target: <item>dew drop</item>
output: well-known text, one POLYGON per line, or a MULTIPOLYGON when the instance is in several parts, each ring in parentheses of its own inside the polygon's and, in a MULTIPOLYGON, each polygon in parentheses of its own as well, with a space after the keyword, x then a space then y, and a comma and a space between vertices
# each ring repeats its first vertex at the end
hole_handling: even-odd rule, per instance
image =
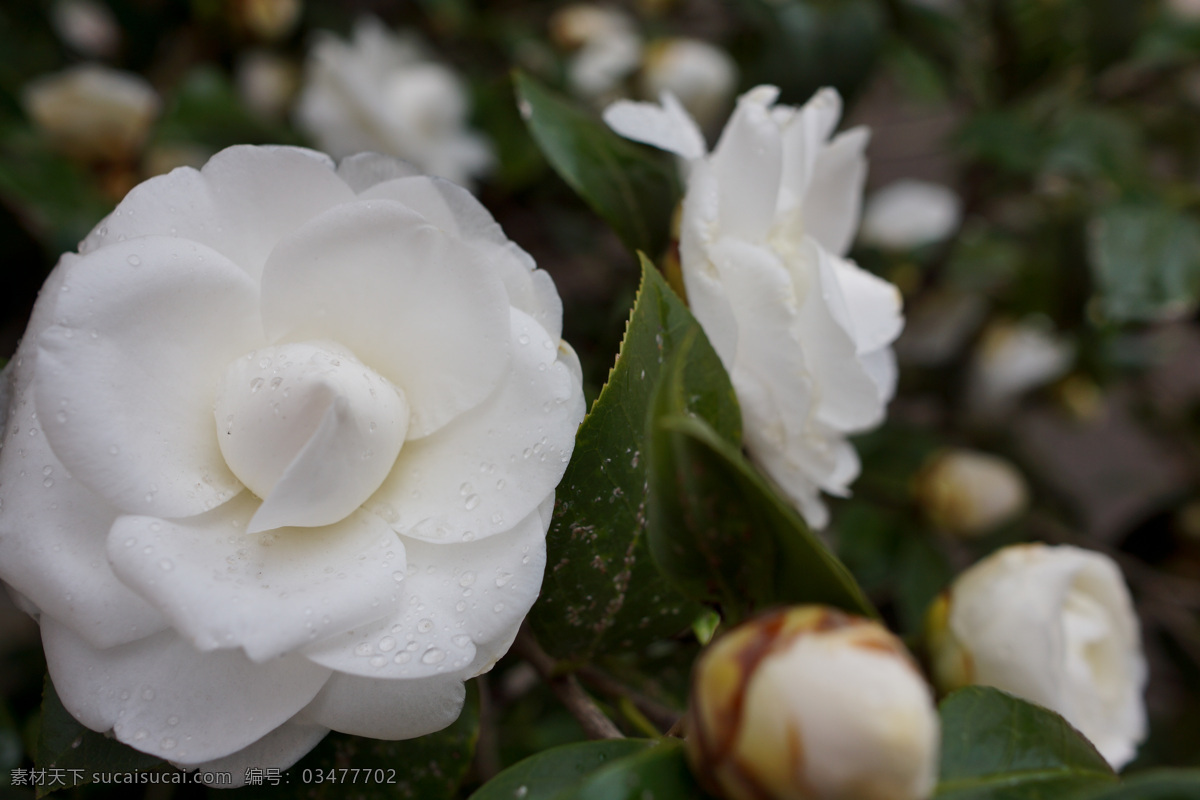
POLYGON ((370 643, 360 643, 356 646, 354 651, 356 656, 367 656, 371 654, 372 650, 370 643))
POLYGON ((513 576, 511 573, 505 572, 500 572, 495 580, 495 585, 498 587, 503 587, 510 581, 513 576))
POLYGON ((68 418, 68 413, 64 410, 58 410, 55 415, 56 418, 59 423, 66 423, 68 418))
POLYGON ((472 510, 478 506, 480 501, 479 497, 475 494, 468 495, 463 503, 467 511, 472 510))
POLYGON ((176 715, 170 715, 167 720, 167 724, 172 727, 178 725, 180 718, 176 715))
POLYGON ((430 647, 421 657, 421 662, 429 665, 439 663, 445 659, 446 655, 442 650, 436 647, 430 647))
POLYGON ((405 575, 403 571, 393 571, 392 575, 393 579, 397 582, 401 582, 405 579, 405 575))
POLYGON ((417 627, 417 631, 421 633, 426 633, 432 630, 433 624, 432 620, 426 618, 419 620, 417 627))
POLYGON ((108 451, 111 456, 115 456, 119 454, 121 449, 116 444, 109 446, 108 451))
POLYGON ((506 485, 506 481, 502 478, 497 480, 496 485, 496 490, 503 490, 506 485))
POLYGON ((128 255, 127 261, 131 266, 136 267, 141 266, 141 260, 139 256, 135 254, 128 255))
POLYGON ((250 389, 252 393, 255 393, 261 389, 264 383, 263 378, 259 377, 255 377, 250 383, 250 389))
POLYGON ((471 585, 475 582, 476 574, 472 571, 465 571, 460 577, 458 582, 460 586, 466 587, 471 585))
POLYGON ((408 663, 411 659, 411 655, 407 652, 399 652, 393 659, 394 663, 399 664, 403 664, 408 663))
POLYGON ((460 495, 465 497, 472 494, 473 488, 470 483, 463 483, 460 487, 460 495))
POLYGON ((377 655, 372 657, 369 661, 369 663, 372 667, 377 668, 383 667, 385 664, 387 659, 381 655, 377 655))
POLYGON ((524 345, 528 345, 530 342, 530 337, 522 333, 518 338, 519 344, 524 345))
POLYGON ((173 749, 176 745, 176 740, 168 737, 162 741, 162 746, 164 750, 168 750, 173 749))
POLYGON ((390 636, 385 636, 379 641, 378 646, 379 650, 384 653, 389 652, 395 648, 396 644, 395 639, 390 636))
POLYGON ((452 640, 455 645, 461 648, 467 647, 471 643, 470 637, 465 634, 460 634, 455 636, 454 636, 452 640))
POLYGON ((497 603, 493 608, 494 613, 499 613, 503 611, 505 607, 503 603, 497 603))

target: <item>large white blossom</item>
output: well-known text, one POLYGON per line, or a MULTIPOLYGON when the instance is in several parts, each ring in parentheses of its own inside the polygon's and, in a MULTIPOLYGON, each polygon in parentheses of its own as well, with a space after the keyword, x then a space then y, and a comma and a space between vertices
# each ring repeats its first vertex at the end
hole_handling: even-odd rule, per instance
POLYGON ((924 800, 932 794, 937 774, 940 725, 931 690, 904 645, 880 624, 821 606, 798 606, 754 618, 719 638, 697 661, 693 674, 687 729, 688 755, 695 771, 714 793, 732 800, 924 800))
POLYGON ((860 469, 856 452, 845 436, 880 424, 895 387, 896 366, 890 345, 902 329, 901 298, 895 287, 844 258, 858 226, 865 169, 866 130, 858 127, 833 136, 842 108, 837 92, 824 88, 801 108, 775 105, 777 89, 763 85, 742 96, 715 149, 708 154, 702 134, 673 95, 663 94, 662 106, 620 101, 607 109, 604 120, 622 135, 674 152, 686 161, 687 179, 680 238, 682 270, 689 303, 730 375, 743 411, 746 444, 751 456, 795 502, 811 525, 825 526, 828 516, 820 491, 843 496, 860 469))
POLYGON ((39 619, 50 675, 67 710, 86 726, 180 765, 213 768, 286 767, 331 730, 398 740, 437 730, 457 718, 464 696, 463 681, 489 669, 507 649, 540 588, 551 508, 584 410, 577 359, 560 337, 561 305, 553 284, 466 190, 381 156, 362 155, 335 164, 322 154, 300 149, 235 147, 215 155, 201 170, 182 168, 141 184, 50 274, 18 352, 3 375, 8 406, 0 458, 0 576, 39 619))
POLYGON ((930 613, 930 639, 936 679, 946 691, 967 684, 991 685, 1057 712, 1082 733, 1116 769, 1131 761, 1147 731, 1143 694, 1147 677, 1137 618, 1117 564, 1102 554, 1069 546, 1031 544, 1003 548, 961 574, 930 613))
POLYGON ((411 162, 425 172, 464 184, 485 172, 493 162, 491 148, 484 136, 467 128, 471 100, 462 79, 448 67, 430 60, 416 40, 395 35, 374 17, 363 17, 355 23, 352 41, 346 43, 330 32, 320 31, 307 57, 304 84, 295 113, 297 123, 316 139, 317 145, 337 159, 366 150, 394 156, 411 162))

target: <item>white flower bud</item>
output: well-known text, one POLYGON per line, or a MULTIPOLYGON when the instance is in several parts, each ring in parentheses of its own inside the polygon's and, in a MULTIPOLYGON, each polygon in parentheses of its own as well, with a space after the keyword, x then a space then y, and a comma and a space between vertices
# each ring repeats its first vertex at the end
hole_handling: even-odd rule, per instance
POLYGON ((987 533, 1020 514, 1028 505, 1029 494, 1027 485, 1021 473, 1007 460, 985 453, 955 448, 935 455, 918 474, 914 492, 923 509, 937 527, 952 533, 966 537, 987 533))
POLYGON ((1075 350, 1070 342, 1029 322, 996 321, 985 330, 971 366, 968 378, 968 405, 980 416, 995 416, 1010 408, 1021 395, 1061 376, 1072 366, 1075 350))
POLYGON ((900 641, 879 624, 822 606, 801 606, 755 618, 718 639, 697 661, 693 678, 687 737, 689 759, 700 780, 730 800, 912 800, 929 797, 935 785, 939 741, 939 721, 928 686, 900 641))
POLYGON ((718 122, 729 109, 738 80, 738 70, 732 58, 722 49, 701 40, 682 38, 670 38, 656 41, 647 47, 641 79, 641 90, 644 98, 657 100, 665 90, 675 95, 700 126, 706 128, 718 122))
POLYGON ((299 87, 300 75, 298 67, 290 60, 267 51, 255 50, 247 53, 239 61, 236 76, 236 86, 239 97, 249 111, 262 119, 269 120, 281 119, 285 114, 299 87))
POLYGON ((54 5, 52 13, 52 23, 60 38, 76 51, 90 57, 106 58, 115 55, 120 44, 121 32, 113 15, 108 7, 93 0, 61 0, 54 5))
POLYGON ((1137 619, 1119 569, 1107 556, 1073 547, 1032 544, 1003 548, 963 573, 928 613, 928 636, 935 678, 945 692, 969 683, 993 686, 1057 712, 1081 732, 1116 769, 1132 759, 1147 730, 1142 696, 1147 676, 1137 619))
POLYGON ((575 51, 568 62, 568 80, 574 92, 585 99, 598 99, 614 91, 640 64, 642 56, 642 41, 631 18, 617 8, 588 4, 576 4, 564 8, 554 14, 550 21, 551 38, 559 47, 575 51))
POLYGON ((85 64, 38 78, 25 87, 23 98, 25 109, 35 123, 56 147, 72 157, 88 161, 115 161, 132 159, 140 152, 160 108, 159 96, 147 81, 136 75, 93 64, 85 64))
POLYGON ((877 191, 868 199, 859 236, 863 242, 890 249, 910 249, 945 239, 955 231, 961 219, 961 202, 956 194, 945 186, 924 181, 906 179, 896 181, 877 191))
POLYGON ((1191 22, 1200 21, 1200 0, 1167 0, 1166 5, 1171 14, 1180 19, 1191 22))

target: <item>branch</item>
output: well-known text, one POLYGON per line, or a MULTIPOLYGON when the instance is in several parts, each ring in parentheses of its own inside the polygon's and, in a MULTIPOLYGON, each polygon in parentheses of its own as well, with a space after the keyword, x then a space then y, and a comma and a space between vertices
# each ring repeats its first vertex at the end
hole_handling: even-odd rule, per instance
POLYGON ((597 668, 590 666, 584 666, 578 670, 579 677, 595 689, 608 696, 618 698, 626 698, 660 730, 669 730, 677 721, 681 714, 673 709, 623 684, 597 668))
POLYGON ((514 651, 532 665, 547 683, 562 703, 580 724, 589 739, 609 739, 624 738, 622 733, 584 690, 573 673, 560 672, 558 663, 542 649, 531 632, 523 624, 512 647, 514 651))

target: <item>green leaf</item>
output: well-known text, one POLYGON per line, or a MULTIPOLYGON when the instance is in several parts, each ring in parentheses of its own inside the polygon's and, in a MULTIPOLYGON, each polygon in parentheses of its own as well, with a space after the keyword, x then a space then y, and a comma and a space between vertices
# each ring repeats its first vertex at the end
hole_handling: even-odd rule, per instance
POLYGON ((941 775, 935 797, 945 800, 1050 800, 1084 789, 1098 787, 1116 778, 1105 760, 1086 739, 1057 714, 992 688, 972 686, 951 694, 941 705, 942 737, 941 775))
POLYGON ((795 510, 768 485, 734 445, 691 409, 693 393, 702 390, 684 381, 687 352, 682 347, 664 374, 655 400, 649 456, 650 493, 649 536, 651 551, 664 575, 685 594, 698 601, 721 604, 727 620, 736 620, 764 607, 791 603, 822 603, 872 617, 877 615, 847 569, 816 539, 795 510))
POLYGON ((64 708, 48 676, 44 683, 39 737, 34 761, 37 769, 53 770, 64 782, 51 785, 44 783, 37 787, 37 796, 42 797, 60 789, 90 782, 93 771, 129 773, 165 767, 165 762, 158 758, 135 750, 113 739, 84 727, 64 708))
POLYGON ((654 267, 642 257, 643 277, 617 360, 602 391, 579 429, 572 459, 558 489, 558 501, 547 539, 547 566, 542 593, 529 618, 542 645, 554 656, 586 659, 593 654, 628 651, 687 629, 700 609, 664 584, 645 543, 646 511, 645 419, 663 361, 698 324, 654 267))
POLYGON ((1125 202, 1107 208, 1091 220, 1088 241, 1089 259, 1100 296, 1102 313, 1114 321, 1148 321, 1193 307, 1200 295, 1200 222, 1162 203, 1146 202, 1125 202))
POLYGON ((200 66, 187 75, 171 97, 156 130, 155 139, 160 142, 198 143, 217 149, 237 144, 301 144, 300 138, 286 126, 262 121, 249 112, 242 103, 226 76, 222 72, 211 66, 200 66))
POLYGON ((112 204, 103 197, 90 175, 72 161, 48 149, 44 138, 31 130, 19 126, 8 131, 0 144, 0 201, 9 206, 25 228, 36 237, 51 256, 76 249, 79 242, 103 216, 111 210, 112 204))
POLYGON ((667 800, 702 800, 710 796, 701 789, 693 777, 687 764, 683 740, 664 739, 647 750, 621 759, 592 773, 576 785, 560 792, 555 800, 667 800))
POLYGON ((503 771, 470 796, 470 800, 550 800, 564 790, 575 786, 587 775, 616 760, 641 752, 654 744, 650 739, 614 739, 576 743, 550 749, 529 757, 503 771))
POLYGON ((1071 796, 1070 800, 1194 800, 1200 796, 1200 769, 1162 769, 1143 772, 1126 778, 1116 785, 1104 785, 1088 789, 1071 796))
POLYGON ((644 252, 656 257, 664 251, 669 241, 671 217, 681 195, 674 165, 669 156, 620 137, 600 121, 521 72, 514 76, 520 109, 537 144, 555 170, 616 232, 630 250, 644 252))
POLYGON ((249 796, 271 799, 336 800, 351 797, 361 800, 449 800, 458 797, 458 790, 473 759, 479 730, 479 696, 475 683, 468 683, 467 697, 460 717, 446 729, 419 738, 399 741, 386 741, 334 733, 329 735, 310 753, 284 773, 280 786, 266 784, 241 790, 249 796), (365 775, 384 777, 384 781, 363 779, 365 775))

